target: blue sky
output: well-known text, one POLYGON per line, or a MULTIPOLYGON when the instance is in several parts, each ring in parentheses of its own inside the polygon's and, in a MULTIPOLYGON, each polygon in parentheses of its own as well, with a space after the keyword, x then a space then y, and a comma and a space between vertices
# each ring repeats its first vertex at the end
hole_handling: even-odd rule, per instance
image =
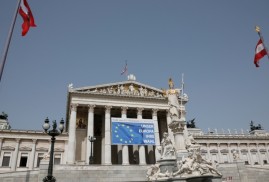
MULTIPOLYGON (((226 129, 249 129, 249 124, 251 120, 269 130, 269 62, 267 56, 260 61, 260 68, 256 68, 253 63, 254 49, 259 38, 254 30, 255 24, 260 26, 266 43, 269 47, 269 0, 224 1, 206 0, 201 1, 149 0, 145 1, 139 0, 134 1, 116 0, 45 0, 28 0, 38 27, 31 29, 25 37, 21 37, 21 30, 22 18, 18 16, 2 80, 0 84, 0 112, 5 111, 9 116, 9 120, 13 129, 40 129, 46 117, 60 121, 65 115, 68 83, 73 83, 75 87, 90 86, 126 80, 126 77, 119 75, 128 59, 128 71, 137 77, 137 81, 158 88, 168 88, 168 78, 173 77, 176 86, 180 88, 181 74, 184 73, 185 91, 188 95, 190 100, 186 107, 187 111, 187 119, 196 118, 196 125, 205 131, 209 128, 226 129)), ((0 8, 0 49, 2 53, 17 1, 13 0, 2 0, 0 8)))

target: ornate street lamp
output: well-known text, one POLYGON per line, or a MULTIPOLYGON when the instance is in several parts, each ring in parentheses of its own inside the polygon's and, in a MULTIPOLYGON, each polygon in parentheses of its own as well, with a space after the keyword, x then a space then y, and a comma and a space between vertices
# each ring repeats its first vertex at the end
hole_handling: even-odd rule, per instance
POLYGON ((91 143, 91 153, 89 159, 89 164, 93 164, 94 163, 93 150, 92 143, 93 145, 93 143, 96 139, 97 138, 93 136, 89 136, 89 138, 88 138, 91 143))
POLYGON ((50 128, 49 119, 47 118, 46 117, 45 122, 42 126, 46 133, 51 136, 51 144, 50 157, 48 170, 48 174, 43 180, 43 182, 55 182, 56 180, 56 178, 52 176, 53 172, 53 164, 54 148, 54 144, 56 139, 55 137, 59 135, 63 132, 64 128, 64 122, 63 118, 60 122, 59 128, 57 130, 57 124, 55 119, 52 123, 52 128, 51 130, 47 130, 50 128))

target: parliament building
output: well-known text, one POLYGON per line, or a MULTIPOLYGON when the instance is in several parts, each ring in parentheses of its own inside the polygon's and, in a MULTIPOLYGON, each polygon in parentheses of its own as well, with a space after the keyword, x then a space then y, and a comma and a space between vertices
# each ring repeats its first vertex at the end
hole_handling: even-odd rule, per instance
MULTIPOLYGON (((54 166, 61 166, 69 165, 76 166, 89 166, 90 161, 94 166, 116 166, 123 169, 129 166, 148 166, 157 162, 160 156, 157 149, 160 144, 163 132, 168 132, 169 136, 173 139, 173 134, 167 125, 171 122, 167 97, 165 91, 136 81, 135 75, 129 75, 128 80, 119 82, 76 88, 75 89, 71 83, 68 87, 66 111, 66 124, 64 132, 60 135, 56 137, 56 142, 54 148, 54 166), (154 123, 154 131, 155 145, 132 145, 122 143, 116 145, 112 143, 111 118, 150 120, 154 123), (89 137, 96 139, 90 142, 89 137)), ((263 130, 255 130, 248 132, 204 132, 198 128, 192 127, 187 130, 201 146, 201 152, 204 157, 212 161, 216 161, 220 164, 228 164, 233 163, 233 151, 237 152, 244 165, 251 167, 259 167, 264 168, 269 167, 269 133, 263 130)), ((11 129, 9 124, 7 118, 0 118, 0 173, 9 173, 23 171, 38 171, 42 160, 49 154, 51 138, 44 131, 38 130, 25 130, 11 129)), ((185 94, 180 94, 178 98, 181 104, 180 111, 181 115, 186 115, 185 105, 187 104, 189 97, 185 94)))

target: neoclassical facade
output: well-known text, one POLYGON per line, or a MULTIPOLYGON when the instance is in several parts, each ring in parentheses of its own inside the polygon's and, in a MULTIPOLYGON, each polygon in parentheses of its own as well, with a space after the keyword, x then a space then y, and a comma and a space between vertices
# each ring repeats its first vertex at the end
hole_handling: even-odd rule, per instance
MULTIPOLYGON (((62 135, 58 136, 55 145, 54 164, 60 164, 89 165, 89 160, 92 150, 93 156, 93 164, 98 165, 140 165, 154 164, 161 157, 157 149, 162 138, 162 133, 167 132, 173 140, 173 134, 167 126, 171 121, 167 96, 165 91, 136 81, 134 76, 130 75, 127 81, 105 84, 94 86, 75 88, 70 84, 68 88, 66 115, 66 128, 62 135), (111 117, 115 118, 150 119, 154 121, 154 127, 155 145, 112 145, 111 140, 111 117), (97 139, 92 143, 87 139, 92 135, 97 139)), ((225 133, 209 132, 205 133, 196 127, 188 129, 198 143, 202 145, 201 150, 204 157, 222 163, 228 163, 233 162, 234 152, 235 150, 241 159, 249 166, 266 166, 269 161, 269 135, 264 131, 260 130, 249 133, 225 133)), ((16 130, 4 128, 0 130, 0 172, 14 171, 33 170, 38 169, 40 162, 49 151, 50 145, 50 137, 42 131, 22 130, 16 130)), ((188 101, 188 96, 179 90, 180 114, 186 116, 185 106, 188 101)), ((6 120, 1 120, 0 122, 5 124, 6 120)))

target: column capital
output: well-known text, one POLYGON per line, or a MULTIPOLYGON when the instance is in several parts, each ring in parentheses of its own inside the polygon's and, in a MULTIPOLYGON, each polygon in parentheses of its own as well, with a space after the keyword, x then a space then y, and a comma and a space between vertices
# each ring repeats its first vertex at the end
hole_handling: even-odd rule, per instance
POLYGON ((152 109, 152 114, 153 116, 157 116, 157 113, 159 109, 155 108, 152 109))
POLYGON ((97 106, 95 105, 88 105, 88 112, 93 112, 95 107, 97 106))
POLYGON ((113 106, 105 106, 106 110, 106 112, 110 112, 110 111, 112 107, 113 106))
POLYGON ((79 104, 76 104, 72 103, 71 105, 70 103, 71 111, 75 111, 76 113, 78 105, 79 104))
POLYGON ((128 107, 126 106, 122 106, 121 108, 121 112, 122 116, 123 114, 127 114, 127 111, 128 107))
POLYGON ((38 139, 32 139, 32 143, 35 144, 36 144, 37 140, 38 139))
POLYGON ((121 107, 122 111, 125 111, 126 112, 128 108, 127 106, 123 106, 121 107))
POLYGON ((210 143, 206 143, 207 147, 211 146, 210 145, 210 143))
POLYGON ((21 139, 19 138, 17 138, 15 139, 16 143, 19 143, 21 139))
POLYGON ((137 108, 137 115, 142 115, 142 110, 143 112, 144 108, 137 108))
POLYGON ((0 137, 0 142, 2 142, 4 138, 2 137, 0 137))

